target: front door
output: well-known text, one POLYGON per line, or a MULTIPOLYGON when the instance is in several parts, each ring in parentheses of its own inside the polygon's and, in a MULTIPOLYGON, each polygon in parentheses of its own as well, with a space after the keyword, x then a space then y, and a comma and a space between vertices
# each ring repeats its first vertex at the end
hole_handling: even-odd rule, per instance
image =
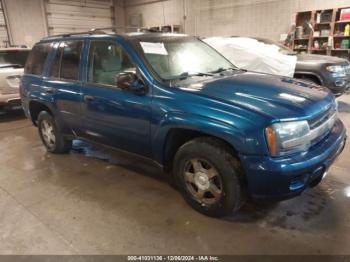
POLYGON ((87 79, 82 88, 83 100, 82 105, 83 135, 90 140, 96 141, 101 143, 145 156, 149 156, 151 152, 150 145, 150 127, 151 107, 150 109, 151 98, 150 94, 139 95, 127 90, 122 90, 116 85, 115 80, 117 74, 129 71, 136 71, 136 67, 124 49, 116 42, 108 40, 92 40, 90 43, 88 63, 87 64, 87 79))

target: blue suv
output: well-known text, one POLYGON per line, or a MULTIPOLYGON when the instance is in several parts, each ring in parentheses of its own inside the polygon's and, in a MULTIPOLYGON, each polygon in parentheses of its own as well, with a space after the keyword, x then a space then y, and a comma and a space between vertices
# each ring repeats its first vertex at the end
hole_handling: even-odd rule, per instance
POLYGON ((247 197, 259 199, 273 198, 284 199, 298 195, 307 188, 317 185, 325 175, 329 167, 344 148, 346 137, 345 125, 338 119, 336 99, 325 89, 299 80, 240 70, 206 44, 194 37, 178 34, 168 34, 145 32, 123 34, 107 33, 100 30, 94 30, 90 32, 47 37, 35 45, 27 61, 21 84, 21 95, 25 113, 38 128, 41 140, 50 153, 67 153, 72 148, 72 139, 80 139, 139 155, 159 164, 165 172, 171 174, 185 199, 196 210, 210 216, 224 216, 240 208, 247 197))

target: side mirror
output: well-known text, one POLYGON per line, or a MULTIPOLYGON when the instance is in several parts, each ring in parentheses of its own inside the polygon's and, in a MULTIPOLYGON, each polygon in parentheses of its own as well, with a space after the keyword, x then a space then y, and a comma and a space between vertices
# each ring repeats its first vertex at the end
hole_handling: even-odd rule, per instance
POLYGON ((136 93, 141 94, 145 92, 146 90, 144 82, 133 72, 122 72, 124 73, 119 73, 116 77, 116 86, 124 90, 129 90, 136 93))

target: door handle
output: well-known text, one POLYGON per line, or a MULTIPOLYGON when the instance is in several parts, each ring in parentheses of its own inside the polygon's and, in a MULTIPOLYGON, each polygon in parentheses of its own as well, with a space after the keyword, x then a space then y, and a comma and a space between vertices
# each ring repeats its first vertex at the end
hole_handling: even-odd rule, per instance
POLYGON ((45 91, 45 93, 49 94, 53 94, 54 93, 54 89, 52 88, 46 88, 45 91))
POLYGON ((84 101, 87 102, 91 102, 95 100, 95 97, 94 96, 86 95, 84 97, 84 101))

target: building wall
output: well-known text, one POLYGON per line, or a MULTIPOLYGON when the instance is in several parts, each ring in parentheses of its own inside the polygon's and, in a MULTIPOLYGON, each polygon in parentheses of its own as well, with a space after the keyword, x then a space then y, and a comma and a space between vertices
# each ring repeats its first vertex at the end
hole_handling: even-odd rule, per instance
POLYGON ((131 25, 130 21, 132 18, 132 16, 142 14, 142 26, 164 25, 167 24, 182 24, 183 20, 183 0, 169 0, 165 1, 160 0, 156 1, 148 0, 125 0, 125 16, 127 25, 131 25))
POLYGON ((350 0, 244 0, 160 0, 156 1, 152 0, 127 0, 125 3, 125 18, 127 25, 131 16, 142 15, 142 26, 152 26, 170 24, 177 24, 182 25, 186 33, 201 36, 231 35, 254 36, 266 37, 277 41, 282 33, 287 33, 290 26, 293 23, 296 12, 301 11, 350 6, 350 0))
MULTIPOLYGON (((138 17, 141 13, 141 22, 143 26, 151 26, 171 24, 180 24, 186 33, 201 36, 229 35, 260 36, 278 40, 281 33, 287 32, 290 25, 293 22, 295 13, 298 11, 321 9, 337 7, 350 6, 350 0, 114 0, 115 20, 115 25, 121 27, 129 25, 131 17, 138 17)), ((10 33, 11 43, 19 45, 23 44, 31 46, 40 39, 47 35, 47 31, 46 18, 43 11, 44 0, 3 0, 5 10, 10 33)))
MULTIPOLYGON (((47 19, 45 16, 44 0, 2 0, 4 4, 4 7, 7 19, 8 26, 11 44, 16 45, 26 45, 31 47, 42 38, 48 35, 47 19)), ((125 27, 124 6, 124 0, 114 0, 114 9, 115 25, 121 27, 125 27)))
POLYGON ((115 26, 118 27, 125 27, 125 12, 124 1, 122 0, 114 0, 114 8, 115 26))
POLYGON ((45 24, 45 19, 43 9, 43 0, 3 0, 4 8, 7 17, 8 27, 10 38, 11 44, 16 45, 26 45, 30 47, 40 39, 47 35, 47 28, 45 24))

